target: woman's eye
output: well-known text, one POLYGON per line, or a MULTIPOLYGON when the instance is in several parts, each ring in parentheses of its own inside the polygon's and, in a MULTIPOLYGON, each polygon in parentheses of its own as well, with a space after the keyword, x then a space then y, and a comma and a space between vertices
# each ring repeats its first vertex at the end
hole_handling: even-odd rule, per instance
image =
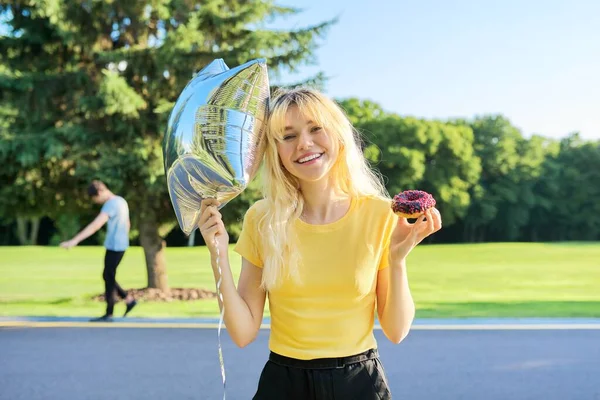
POLYGON ((315 133, 320 131, 322 128, 318 126, 313 127, 311 129, 311 133, 315 133))
POLYGON ((291 134, 287 135, 284 135, 283 138, 284 141, 287 141, 291 140, 295 138, 295 135, 291 134))

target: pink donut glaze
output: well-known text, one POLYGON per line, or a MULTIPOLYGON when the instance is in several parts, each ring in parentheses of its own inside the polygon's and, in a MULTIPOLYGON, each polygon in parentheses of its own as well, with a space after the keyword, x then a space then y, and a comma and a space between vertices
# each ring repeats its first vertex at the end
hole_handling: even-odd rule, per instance
POLYGON ((406 190, 394 196, 392 206, 392 210, 396 213, 400 213, 410 215, 420 214, 426 210, 435 206, 436 202, 432 195, 426 192, 418 190, 406 190))

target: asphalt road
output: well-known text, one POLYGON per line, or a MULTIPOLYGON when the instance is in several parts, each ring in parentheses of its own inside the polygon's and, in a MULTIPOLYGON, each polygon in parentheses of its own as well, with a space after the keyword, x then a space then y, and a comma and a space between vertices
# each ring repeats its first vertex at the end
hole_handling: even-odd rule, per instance
MULTIPOLYGON (((15 400, 92 400, 109 400, 223 399, 223 391, 217 355, 216 329, 156 328, 40 328, 0 327, 0 399, 15 400)), ((416 330, 399 345, 393 345, 384 338, 381 331, 376 331, 383 363, 386 368, 394 399, 567 400, 600 400, 600 330, 416 330)), ((267 357, 268 330, 263 330, 255 342, 244 349, 237 349, 223 331, 223 346, 227 377, 227 400, 251 399, 261 370, 267 357)))

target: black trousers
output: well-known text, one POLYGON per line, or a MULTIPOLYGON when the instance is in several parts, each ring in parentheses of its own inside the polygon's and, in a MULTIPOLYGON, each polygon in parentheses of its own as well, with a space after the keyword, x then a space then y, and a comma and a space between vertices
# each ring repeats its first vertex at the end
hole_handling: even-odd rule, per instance
POLYGON ((113 313, 115 301, 115 292, 120 298, 125 299, 128 293, 116 282, 116 270, 124 255, 125 251, 118 251, 106 250, 104 261, 104 265, 103 278, 105 282, 105 297, 107 305, 106 310, 106 315, 112 315, 113 313))
POLYGON ((258 388, 253 400, 384 400, 392 399, 383 367, 379 359, 377 349, 372 349, 354 356, 339 358, 327 358, 311 360, 299 360, 279 355, 272 352, 260 376, 258 388))

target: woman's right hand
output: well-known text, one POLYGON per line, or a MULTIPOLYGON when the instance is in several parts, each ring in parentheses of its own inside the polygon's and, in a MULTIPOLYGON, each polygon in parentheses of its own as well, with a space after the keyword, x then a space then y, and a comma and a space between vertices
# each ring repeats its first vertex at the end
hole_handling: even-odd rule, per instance
POLYGON ((219 202, 215 199, 209 198, 203 200, 201 204, 201 215, 198 224, 199 229, 206 244, 211 254, 215 254, 216 248, 215 239, 216 239, 220 253, 222 254, 228 250, 229 237, 223 223, 221 214, 218 210, 219 202))

